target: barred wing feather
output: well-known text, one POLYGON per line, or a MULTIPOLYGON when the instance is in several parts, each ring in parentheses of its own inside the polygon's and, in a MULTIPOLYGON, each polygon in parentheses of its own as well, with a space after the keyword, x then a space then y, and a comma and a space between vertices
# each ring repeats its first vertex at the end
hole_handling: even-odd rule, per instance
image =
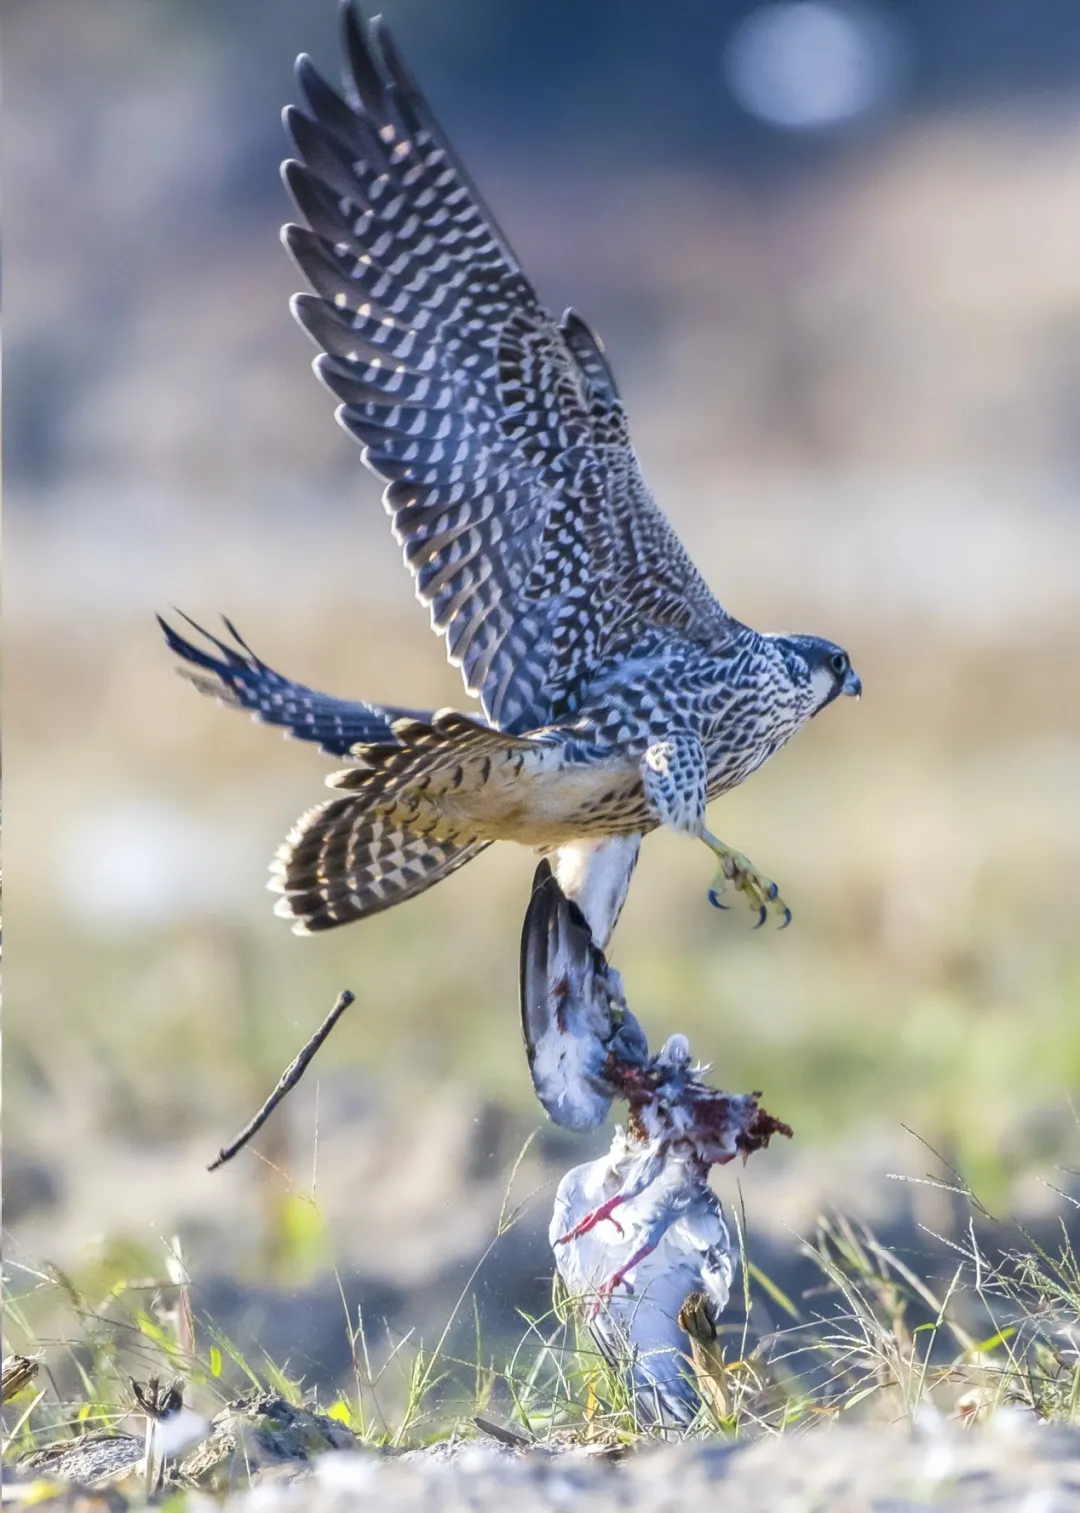
POLYGON ((206 646, 190 641, 159 615, 158 620, 170 648, 187 665, 181 670, 199 690, 231 706, 248 710, 259 722, 283 727, 290 736, 317 743, 324 752, 338 757, 349 757, 356 745, 393 742, 393 723, 400 718, 423 719, 423 712, 395 706, 378 706, 363 701, 339 699, 290 680, 273 670, 254 653, 230 621, 223 621, 232 644, 210 633, 187 616, 182 617, 206 646))
POLYGON ((383 497, 420 597, 491 723, 516 733, 569 715, 596 662, 652 624, 689 634, 704 634, 726 618, 642 482, 611 371, 595 336, 573 311, 559 323, 542 307, 509 244, 448 143, 380 20, 366 25, 348 0, 341 6, 351 98, 337 94, 303 56, 296 67, 308 112, 290 108, 285 119, 299 160, 286 163, 283 175, 306 226, 286 226, 283 239, 314 292, 295 297, 294 313, 322 350, 315 369, 340 401, 339 420, 363 444, 365 464, 388 483, 383 497))

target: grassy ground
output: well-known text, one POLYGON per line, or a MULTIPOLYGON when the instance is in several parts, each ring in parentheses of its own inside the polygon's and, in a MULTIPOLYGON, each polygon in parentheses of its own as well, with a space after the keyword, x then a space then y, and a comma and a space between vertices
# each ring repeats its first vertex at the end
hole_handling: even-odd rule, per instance
MULTIPOLYGON (((705 1401, 691 1433, 750 1438, 796 1431, 819 1422, 914 1423, 931 1408, 969 1424, 990 1418, 1006 1404, 1043 1422, 1080 1423, 1080 1259, 1064 1223, 1057 1240, 1045 1246, 1018 1229, 1005 1251, 984 1249, 979 1232, 991 1217, 969 1190, 955 1186, 970 1218, 967 1237, 951 1249, 951 1271, 943 1286, 927 1282, 861 1224, 838 1217, 820 1227, 805 1249, 817 1269, 817 1282, 802 1298, 787 1298, 743 1250, 739 1278, 747 1307, 744 1322, 729 1329, 707 1375, 698 1375, 705 1401), (765 1335, 756 1327, 752 1293, 768 1295, 783 1322, 765 1335)), ((38 1361, 41 1371, 4 1408, 10 1457, 97 1431, 132 1427, 130 1377, 175 1376, 183 1383, 186 1404, 209 1417, 243 1390, 275 1390, 290 1402, 320 1408, 371 1448, 408 1448, 472 1429, 475 1416, 493 1419, 530 1444, 636 1444, 646 1435, 619 1378, 597 1354, 570 1301, 557 1294, 547 1315, 523 1319, 520 1342, 511 1352, 491 1353, 478 1333, 467 1358, 447 1348, 456 1315, 471 1308, 471 1277, 438 1339, 424 1346, 411 1339, 386 1342, 344 1311, 354 1360, 353 1385, 319 1404, 283 1363, 241 1349, 194 1309, 182 1256, 174 1242, 159 1275, 151 1280, 114 1270, 81 1287, 59 1272, 44 1273, 7 1305, 8 1344, 38 1361)), ((516 1221, 509 1207, 499 1221, 503 1231, 516 1221)))

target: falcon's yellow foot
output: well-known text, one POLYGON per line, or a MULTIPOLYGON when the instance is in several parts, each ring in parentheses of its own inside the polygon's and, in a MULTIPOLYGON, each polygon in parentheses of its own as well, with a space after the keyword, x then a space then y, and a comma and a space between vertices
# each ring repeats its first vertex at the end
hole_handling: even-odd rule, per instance
POLYGON ((760 928, 766 921, 771 906, 780 918, 780 928, 786 928, 791 919, 791 911, 779 895, 777 885, 759 873, 746 856, 732 849, 707 832, 701 837, 719 859, 720 869, 709 891, 709 900, 717 908, 729 907, 721 899, 728 882, 745 895, 749 905, 760 914, 755 928, 760 928))

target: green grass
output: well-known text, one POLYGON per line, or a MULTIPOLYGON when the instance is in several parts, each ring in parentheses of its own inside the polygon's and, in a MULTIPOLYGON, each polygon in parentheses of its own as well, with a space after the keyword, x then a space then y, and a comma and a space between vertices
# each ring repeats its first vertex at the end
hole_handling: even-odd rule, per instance
MULTIPOLYGON (((472 1289, 487 1256, 481 1258, 434 1342, 387 1338, 369 1321, 342 1310, 353 1361, 352 1380, 320 1403, 283 1364, 235 1343, 194 1310, 180 1246, 174 1241, 149 1277, 143 1255, 115 1252, 75 1280, 54 1270, 9 1274, 5 1349, 38 1357, 41 1374, 4 1409, 10 1457, 119 1424, 132 1406, 129 1378, 176 1375, 184 1382, 186 1403, 209 1416, 245 1390, 275 1390, 292 1403, 316 1407, 348 1427, 360 1443, 373 1448, 415 1448, 454 1433, 474 1436, 478 1415, 496 1420, 529 1443, 634 1445, 653 1432, 639 1422, 623 1379, 596 1351, 574 1305, 556 1285, 551 1307, 542 1317, 522 1317, 520 1339, 497 1357, 484 1345, 472 1289), (448 1348, 454 1325, 472 1309, 476 1321, 474 1351, 466 1356, 448 1348)), ((1080 1254, 1065 1220, 1053 1246, 1014 1226, 1008 1246, 993 1253, 981 1235, 988 1223, 1003 1229, 960 1180, 942 1189, 967 1207, 968 1227, 959 1242, 933 1236, 944 1281, 929 1281, 864 1225, 840 1215, 823 1221, 802 1248, 815 1265, 819 1282, 798 1299, 786 1296, 746 1253, 737 1216, 741 1266, 734 1300, 745 1302, 746 1317, 722 1332, 721 1392, 710 1397, 689 1433, 734 1438, 811 1431, 820 1422, 841 1419, 904 1424, 932 1410, 971 1422, 985 1420, 1005 1406, 1019 1407, 1042 1421, 1080 1424, 1080 1254), (755 1320, 757 1295, 766 1298, 780 1326, 759 1334, 755 1320)), ((518 1220, 507 1201, 491 1244, 518 1220)), ((1080 1206, 1066 1199, 1066 1212, 1075 1216, 1080 1206)))

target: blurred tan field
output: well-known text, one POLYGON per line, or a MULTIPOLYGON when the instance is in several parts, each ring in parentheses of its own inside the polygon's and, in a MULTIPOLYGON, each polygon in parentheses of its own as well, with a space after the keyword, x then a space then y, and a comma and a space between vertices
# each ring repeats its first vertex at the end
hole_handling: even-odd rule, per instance
MULTIPOLYGON (((518 934, 535 858, 498 847, 418 902, 323 938, 294 939, 263 890, 268 857, 335 763, 200 697, 175 676, 152 615, 175 604, 207 625, 223 610, 270 666, 321 689, 420 706, 463 703, 460 682, 424 623, 370 479, 307 368, 310 350, 285 308, 297 282, 279 245, 274 106, 292 97, 286 68, 297 45, 333 66, 327 19, 283 3, 245 38, 122 0, 92 9, 53 0, 14 8, 9 90, 23 127, 11 138, 9 495, 6 655, 9 1004, 5 1065, 8 1261, 85 1269, 93 1256, 147 1256, 177 1232, 196 1271, 299 1287, 330 1260, 421 1297, 445 1264, 470 1261, 489 1238, 516 1150, 542 1119, 528 1079, 516 1011, 518 934), (260 1149, 212 1177, 203 1170, 346 985, 358 1000, 260 1149), (323 1228, 309 1247, 288 1233, 288 1187, 316 1195, 323 1228), (239 168, 224 149, 247 105, 261 112, 239 168)), ((884 1175, 927 1171, 934 1146, 999 1210, 1045 1217, 1080 1161, 1080 203, 1080 96, 993 101, 900 116, 770 183, 679 160, 613 166, 567 150, 587 116, 562 100, 558 126, 516 156, 486 129, 480 72, 467 110, 446 120, 548 303, 577 306, 603 333, 622 383, 646 477, 726 607, 761 628, 819 631, 849 648, 865 698, 833 709, 712 813, 711 827, 780 882, 795 919, 784 934, 708 907, 709 855, 667 834, 650 838, 611 952, 652 1041, 680 1029, 726 1087, 761 1088, 797 1139, 718 1179, 728 1199, 740 1183, 753 1230, 784 1246, 833 1203, 888 1221, 903 1208, 946 1228, 950 1215, 884 1175)), ((521 1182, 544 1183, 595 1148, 548 1131, 529 1154, 521 1182)), ((406 45, 441 46, 421 6, 387 6, 406 45)), ((533 1200, 533 1240, 548 1220, 550 1188, 533 1200)), ((551 1262, 538 1239, 523 1264, 538 1276, 551 1262)))

